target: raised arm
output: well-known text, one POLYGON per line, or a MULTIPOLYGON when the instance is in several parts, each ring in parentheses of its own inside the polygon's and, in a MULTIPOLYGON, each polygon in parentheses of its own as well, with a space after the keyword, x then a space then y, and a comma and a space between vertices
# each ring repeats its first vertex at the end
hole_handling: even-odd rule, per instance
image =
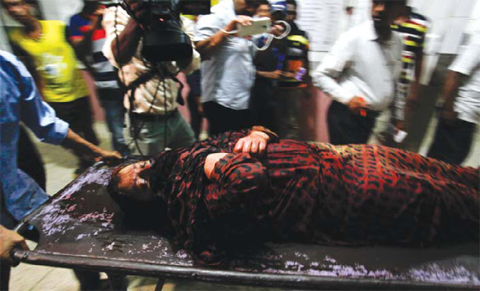
POLYGON ((236 30, 238 24, 245 26, 251 25, 252 21, 251 17, 245 16, 239 16, 235 19, 230 22, 227 26, 223 27, 217 27, 222 24, 220 24, 214 21, 213 17, 205 16, 199 19, 199 21, 197 24, 197 30, 194 38, 196 50, 200 53, 202 60, 209 59, 213 54, 223 43, 230 35, 228 32, 236 30))
MULTIPOLYGON (((121 65, 129 62, 137 51, 140 40, 143 34, 143 30, 128 14, 125 10, 120 7, 116 6, 107 9, 104 15, 102 24, 107 34, 107 38, 103 48, 103 53, 115 67, 121 67, 121 65)), ((139 9, 142 7, 138 4, 132 7, 139 9)))

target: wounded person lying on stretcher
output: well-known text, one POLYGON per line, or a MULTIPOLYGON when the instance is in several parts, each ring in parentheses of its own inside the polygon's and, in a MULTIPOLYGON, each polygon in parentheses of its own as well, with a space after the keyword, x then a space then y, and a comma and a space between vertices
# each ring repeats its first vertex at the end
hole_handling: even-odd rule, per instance
POLYGON ((136 207, 134 201, 158 204, 159 223, 170 230, 174 244, 191 252, 198 263, 209 264, 219 263, 235 243, 258 239, 277 241, 309 242, 328 245, 382 245, 425 246, 457 242, 479 241, 479 211, 480 169, 451 165, 413 153, 387 147, 371 145, 355 145, 335 146, 324 143, 309 143, 278 139, 275 134, 263 128, 255 127, 251 130, 229 132, 195 144, 191 147, 159 153, 157 158, 120 165, 115 169, 108 189, 116 201, 128 201, 120 204, 126 213, 142 213, 143 209, 136 207))

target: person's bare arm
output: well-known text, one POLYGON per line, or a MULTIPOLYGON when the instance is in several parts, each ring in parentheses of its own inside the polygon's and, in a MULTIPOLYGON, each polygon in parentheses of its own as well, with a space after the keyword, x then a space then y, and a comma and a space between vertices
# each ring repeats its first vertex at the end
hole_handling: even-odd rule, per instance
POLYGON ((204 40, 195 42, 195 46, 196 50, 200 53, 202 60, 210 58, 215 51, 223 42, 228 36, 230 36, 229 32, 236 30, 238 24, 245 26, 252 25, 252 18, 245 16, 240 16, 230 22, 223 30, 220 30, 208 38, 204 40))
MULTIPOLYGON (((234 148, 234 153, 245 153, 262 155, 265 151, 270 137, 267 133, 259 130, 252 130, 249 135, 245 137, 238 140, 234 148)), ((208 155, 205 161, 204 167, 204 171, 207 177, 210 178, 213 171, 216 163, 228 153, 215 153, 208 155)))
POLYGON ((115 151, 110 151, 104 150, 82 138, 70 129, 68 129, 67 135, 65 139, 62 143, 62 146, 71 149, 76 152, 93 160, 97 161, 103 159, 119 159, 122 157, 121 154, 115 151))
POLYGON ((460 73, 453 71, 449 70, 446 75, 443 89, 442 96, 444 102, 443 107, 441 114, 441 118, 448 122, 452 122, 457 119, 457 115, 454 109, 454 105, 456 97, 456 94, 461 82, 462 76, 460 73))
POLYGON ((138 24, 132 19, 130 19, 125 28, 119 36, 112 41, 111 48, 116 61, 120 64, 124 64, 130 61, 134 55, 136 51, 141 38, 143 34, 143 31, 139 24, 138 24))

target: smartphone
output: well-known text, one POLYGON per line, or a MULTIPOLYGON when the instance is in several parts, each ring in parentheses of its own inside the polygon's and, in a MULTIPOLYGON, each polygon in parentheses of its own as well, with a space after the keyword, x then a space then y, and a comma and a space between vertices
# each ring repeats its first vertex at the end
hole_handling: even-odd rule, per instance
POLYGON ((270 31, 271 29, 271 19, 267 17, 262 17, 260 18, 256 18, 252 19, 252 24, 248 26, 243 26, 239 24, 237 26, 237 31, 238 29, 237 35, 240 37, 250 36, 253 35, 265 33, 270 31))

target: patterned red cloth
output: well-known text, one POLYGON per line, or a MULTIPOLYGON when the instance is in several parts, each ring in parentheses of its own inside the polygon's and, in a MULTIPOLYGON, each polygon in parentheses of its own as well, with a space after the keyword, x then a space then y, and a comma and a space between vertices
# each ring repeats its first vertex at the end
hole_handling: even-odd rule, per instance
MULTIPOLYGON (((363 244, 418 245, 475 240, 479 239, 479 207, 480 173, 478 169, 455 166, 400 150, 381 146, 365 145, 334 146, 322 143, 314 144, 285 140, 268 144, 267 155, 256 157, 246 154, 229 154, 217 162, 210 181, 204 175, 203 168, 205 157, 212 152, 224 152, 231 153, 237 140, 248 132, 225 133, 217 138, 198 143, 191 149, 172 153, 178 157, 168 174, 166 190, 162 194, 169 207, 168 213, 176 232, 176 242, 181 246, 193 251, 197 259, 205 263, 220 261, 225 252, 242 242, 256 239, 306 241, 328 244, 356 245, 363 244)), ((157 161, 162 161, 162 153, 157 161)))

